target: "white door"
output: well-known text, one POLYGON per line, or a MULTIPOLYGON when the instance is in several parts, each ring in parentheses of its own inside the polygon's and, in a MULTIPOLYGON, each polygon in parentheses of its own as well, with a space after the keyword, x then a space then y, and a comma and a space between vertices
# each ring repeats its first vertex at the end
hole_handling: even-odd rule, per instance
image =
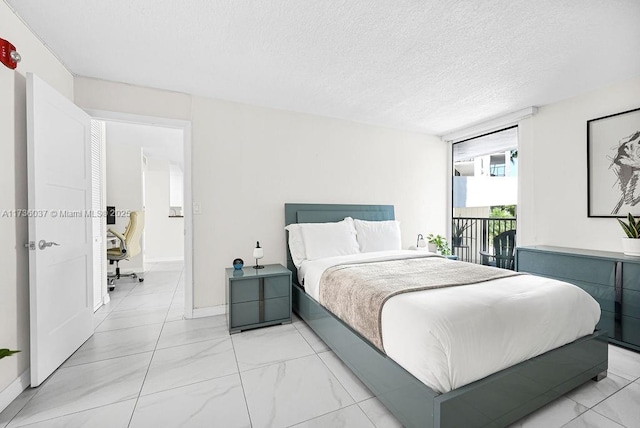
POLYGON ((91 200, 90 117, 71 102, 34 75, 28 72, 27 79, 28 179, 29 223, 29 259, 31 387, 38 386, 93 334, 92 255, 91 200))

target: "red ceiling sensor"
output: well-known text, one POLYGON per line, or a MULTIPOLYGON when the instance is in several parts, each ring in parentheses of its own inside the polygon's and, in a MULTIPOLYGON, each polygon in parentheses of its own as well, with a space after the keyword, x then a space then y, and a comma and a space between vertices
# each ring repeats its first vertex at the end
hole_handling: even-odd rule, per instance
POLYGON ((0 38, 0 61, 6 66, 11 69, 15 69, 17 67, 17 63, 20 62, 21 58, 20 54, 16 50, 15 46, 6 40, 0 38))

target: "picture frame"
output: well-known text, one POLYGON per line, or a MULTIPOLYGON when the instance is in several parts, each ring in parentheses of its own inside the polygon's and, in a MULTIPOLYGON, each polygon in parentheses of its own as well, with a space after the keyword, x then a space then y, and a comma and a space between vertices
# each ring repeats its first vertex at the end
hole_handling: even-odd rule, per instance
POLYGON ((635 216, 640 216, 640 108, 638 108, 586 121, 587 123, 587 161, 588 183, 587 189, 588 209, 588 217, 625 217, 629 212, 635 216))

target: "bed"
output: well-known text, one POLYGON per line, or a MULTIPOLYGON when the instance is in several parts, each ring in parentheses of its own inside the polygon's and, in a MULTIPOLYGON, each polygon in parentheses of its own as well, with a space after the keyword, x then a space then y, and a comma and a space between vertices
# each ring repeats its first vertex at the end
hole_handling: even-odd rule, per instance
MULTIPOLYGON (((585 335, 574 341, 460 387, 444 392, 430 386, 412 374, 350 326, 325 308, 301 286, 290 251, 287 251, 287 264, 293 275, 293 309, 327 344, 389 410, 407 427, 504 427, 561 396, 590 379, 599 379, 607 374, 607 349, 606 334, 600 331, 585 335)), ((345 205, 285 204, 285 224, 338 222, 346 217, 372 221, 394 220, 394 206, 382 205, 345 205)))

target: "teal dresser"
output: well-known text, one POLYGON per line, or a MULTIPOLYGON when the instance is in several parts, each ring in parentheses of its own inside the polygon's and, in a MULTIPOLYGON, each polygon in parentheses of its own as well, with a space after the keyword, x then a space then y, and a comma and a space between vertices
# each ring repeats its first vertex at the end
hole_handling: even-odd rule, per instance
POLYGON ((640 352, 640 258, 626 256, 622 253, 587 250, 547 246, 533 246, 531 247, 517 247, 516 252, 516 270, 565 281, 580 287, 589 293, 600 304, 602 313, 598 328, 608 332, 610 342, 635 350, 640 352))
POLYGON ((235 333, 244 330, 276 324, 291 322, 291 271, 279 264, 266 265, 264 269, 257 270, 250 267, 245 267, 241 270, 236 270, 229 268, 225 270, 227 286, 226 293, 226 301, 228 302, 227 319, 230 333, 235 333))

